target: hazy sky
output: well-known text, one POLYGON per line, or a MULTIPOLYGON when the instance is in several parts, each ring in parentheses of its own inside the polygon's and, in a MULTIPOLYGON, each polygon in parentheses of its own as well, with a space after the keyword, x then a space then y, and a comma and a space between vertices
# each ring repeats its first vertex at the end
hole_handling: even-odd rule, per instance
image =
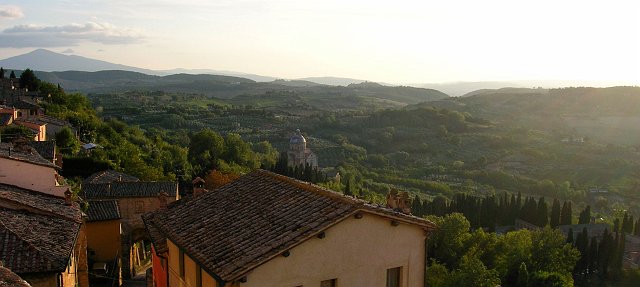
POLYGON ((329 75, 395 83, 506 80, 595 80, 617 84, 640 84, 640 1, 570 1, 566 0, 452 1, 384 1, 324 0, 318 1, 184 0, 0 0, 0 59, 42 48, 150 69, 199 68, 236 71, 287 78, 329 75))

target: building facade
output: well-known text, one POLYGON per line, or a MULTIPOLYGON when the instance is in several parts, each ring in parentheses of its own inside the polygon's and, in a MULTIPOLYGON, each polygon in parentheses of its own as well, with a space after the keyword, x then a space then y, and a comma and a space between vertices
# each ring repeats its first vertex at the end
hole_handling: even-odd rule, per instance
POLYGON ((148 214, 143 217, 154 248, 154 286, 222 287, 227 286, 315 286, 364 286, 413 287, 424 286, 426 252, 425 247, 428 234, 435 229, 433 223, 392 209, 371 205, 363 201, 309 184, 265 171, 258 170, 222 187, 189 200, 168 205, 167 209, 148 214))

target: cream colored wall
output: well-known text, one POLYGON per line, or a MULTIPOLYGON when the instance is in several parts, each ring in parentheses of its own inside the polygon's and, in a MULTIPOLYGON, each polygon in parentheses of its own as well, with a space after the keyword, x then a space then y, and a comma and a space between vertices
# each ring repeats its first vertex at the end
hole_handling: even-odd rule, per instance
POLYGON ((56 177, 57 172, 54 168, 42 166, 16 160, 4 158, 0 158, 0 183, 8 184, 57 196, 64 197, 64 193, 68 187, 66 186, 57 186, 56 177))
POLYGON ((94 251, 94 255, 90 257, 96 261, 101 262, 110 262, 115 258, 116 258, 121 247, 120 242, 121 235, 120 232, 120 220, 105 220, 107 221, 86 222, 86 228, 87 232, 88 248, 94 251))
POLYGON ((251 287, 255 286, 266 287, 275 286, 279 287, 290 286, 319 287, 322 280, 337 278, 337 286, 344 287, 353 286, 386 287, 386 273, 388 269, 402 266, 402 287, 414 287, 423 286, 424 279, 425 233, 421 228, 404 224, 397 226, 392 226, 389 219, 371 214, 365 213, 362 219, 351 217, 326 230, 326 237, 322 239, 314 237, 291 250, 289 257, 278 256, 247 274, 247 282, 238 285, 244 287, 251 287))
MULTIPOLYGON (((168 262, 169 276, 169 286, 174 287, 196 287, 196 271, 197 265, 185 252, 184 259, 185 275, 183 279, 180 275, 179 262, 179 248, 172 242, 168 240, 168 246, 169 258, 168 262)), ((216 287, 217 283, 214 278, 202 269, 201 273, 202 279, 202 287, 216 287)))

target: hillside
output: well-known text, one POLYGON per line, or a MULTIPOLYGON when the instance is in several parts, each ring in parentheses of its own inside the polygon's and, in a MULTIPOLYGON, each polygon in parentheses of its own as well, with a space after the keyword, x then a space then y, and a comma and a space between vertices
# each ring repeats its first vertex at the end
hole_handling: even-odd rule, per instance
POLYGON ((470 96, 462 98, 451 98, 439 101, 418 104, 416 107, 432 106, 465 112, 510 126, 551 131, 555 132, 559 138, 570 137, 582 137, 608 143, 631 145, 640 145, 640 87, 611 87, 609 88, 584 88, 542 89, 508 89, 479 91, 470 96))
POLYGON ((205 74, 199 75, 181 74, 162 76, 156 76, 126 71, 112 71, 86 72, 70 71, 68 72, 36 72, 37 76, 46 81, 59 84, 68 91, 92 94, 102 94, 119 93, 129 91, 160 91, 168 93, 178 93, 202 95, 225 99, 230 99, 236 96, 263 95, 267 93, 280 92, 292 93, 313 100, 338 100, 337 104, 344 99, 355 97, 367 99, 371 101, 391 101, 393 106, 401 106, 426 101, 440 100, 449 96, 436 90, 408 87, 390 87, 368 82, 364 84, 352 84, 348 86, 329 86, 301 80, 278 80, 271 82, 256 82, 247 78, 205 74))

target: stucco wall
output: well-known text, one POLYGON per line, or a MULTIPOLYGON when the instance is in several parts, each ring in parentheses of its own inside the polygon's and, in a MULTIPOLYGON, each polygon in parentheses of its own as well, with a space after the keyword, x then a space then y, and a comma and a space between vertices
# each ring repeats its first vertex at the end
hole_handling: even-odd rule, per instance
MULTIPOLYGON (((197 266, 193 260, 186 254, 184 256, 184 263, 185 273, 184 277, 180 277, 179 260, 179 248, 168 239, 169 262, 168 266, 169 272, 169 286, 174 287, 196 287, 196 270, 197 266)), ((216 281, 202 269, 201 273, 202 279, 202 287, 216 287, 217 285, 216 281)))
POLYGON ((111 262, 116 258, 121 247, 120 244, 120 220, 108 220, 104 221, 86 222, 87 232, 88 248, 95 252, 89 257, 98 262, 111 262))
POLYGON ((290 257, 278 256, 247 274, 247 282, 238 285, 244 287, 296 286, 319 287, 322 280, 337 278, 337 286, 353 286, 386 287, 386 270, 402 266, 402 287, 420 287, 424 285, 425 233, 421 228, 403 224, 392 226, 389 219, 375 215, 365 213, 362 219, 351 217, 328 229, 325 238, 321 239, 315 237, 290 250, 290 257))
POLYGON ((37 165, 21 161, 4 158, 0 158, 0 183, 8 184, 57 196, 64 197, 64 193, 68 187, 66 186, 57 186, 56 177, 57 172, 54 168, 37 165))
POLYGON ((141 197, 119 198, 118 203, 122 219, 121 220, 124 232, 130 232, 136 229, 144 229, 144 224, 141 216, 142 214, 157 210, 163 206, 176 200, 175 197, 166 196, 164 197, 141 197))

